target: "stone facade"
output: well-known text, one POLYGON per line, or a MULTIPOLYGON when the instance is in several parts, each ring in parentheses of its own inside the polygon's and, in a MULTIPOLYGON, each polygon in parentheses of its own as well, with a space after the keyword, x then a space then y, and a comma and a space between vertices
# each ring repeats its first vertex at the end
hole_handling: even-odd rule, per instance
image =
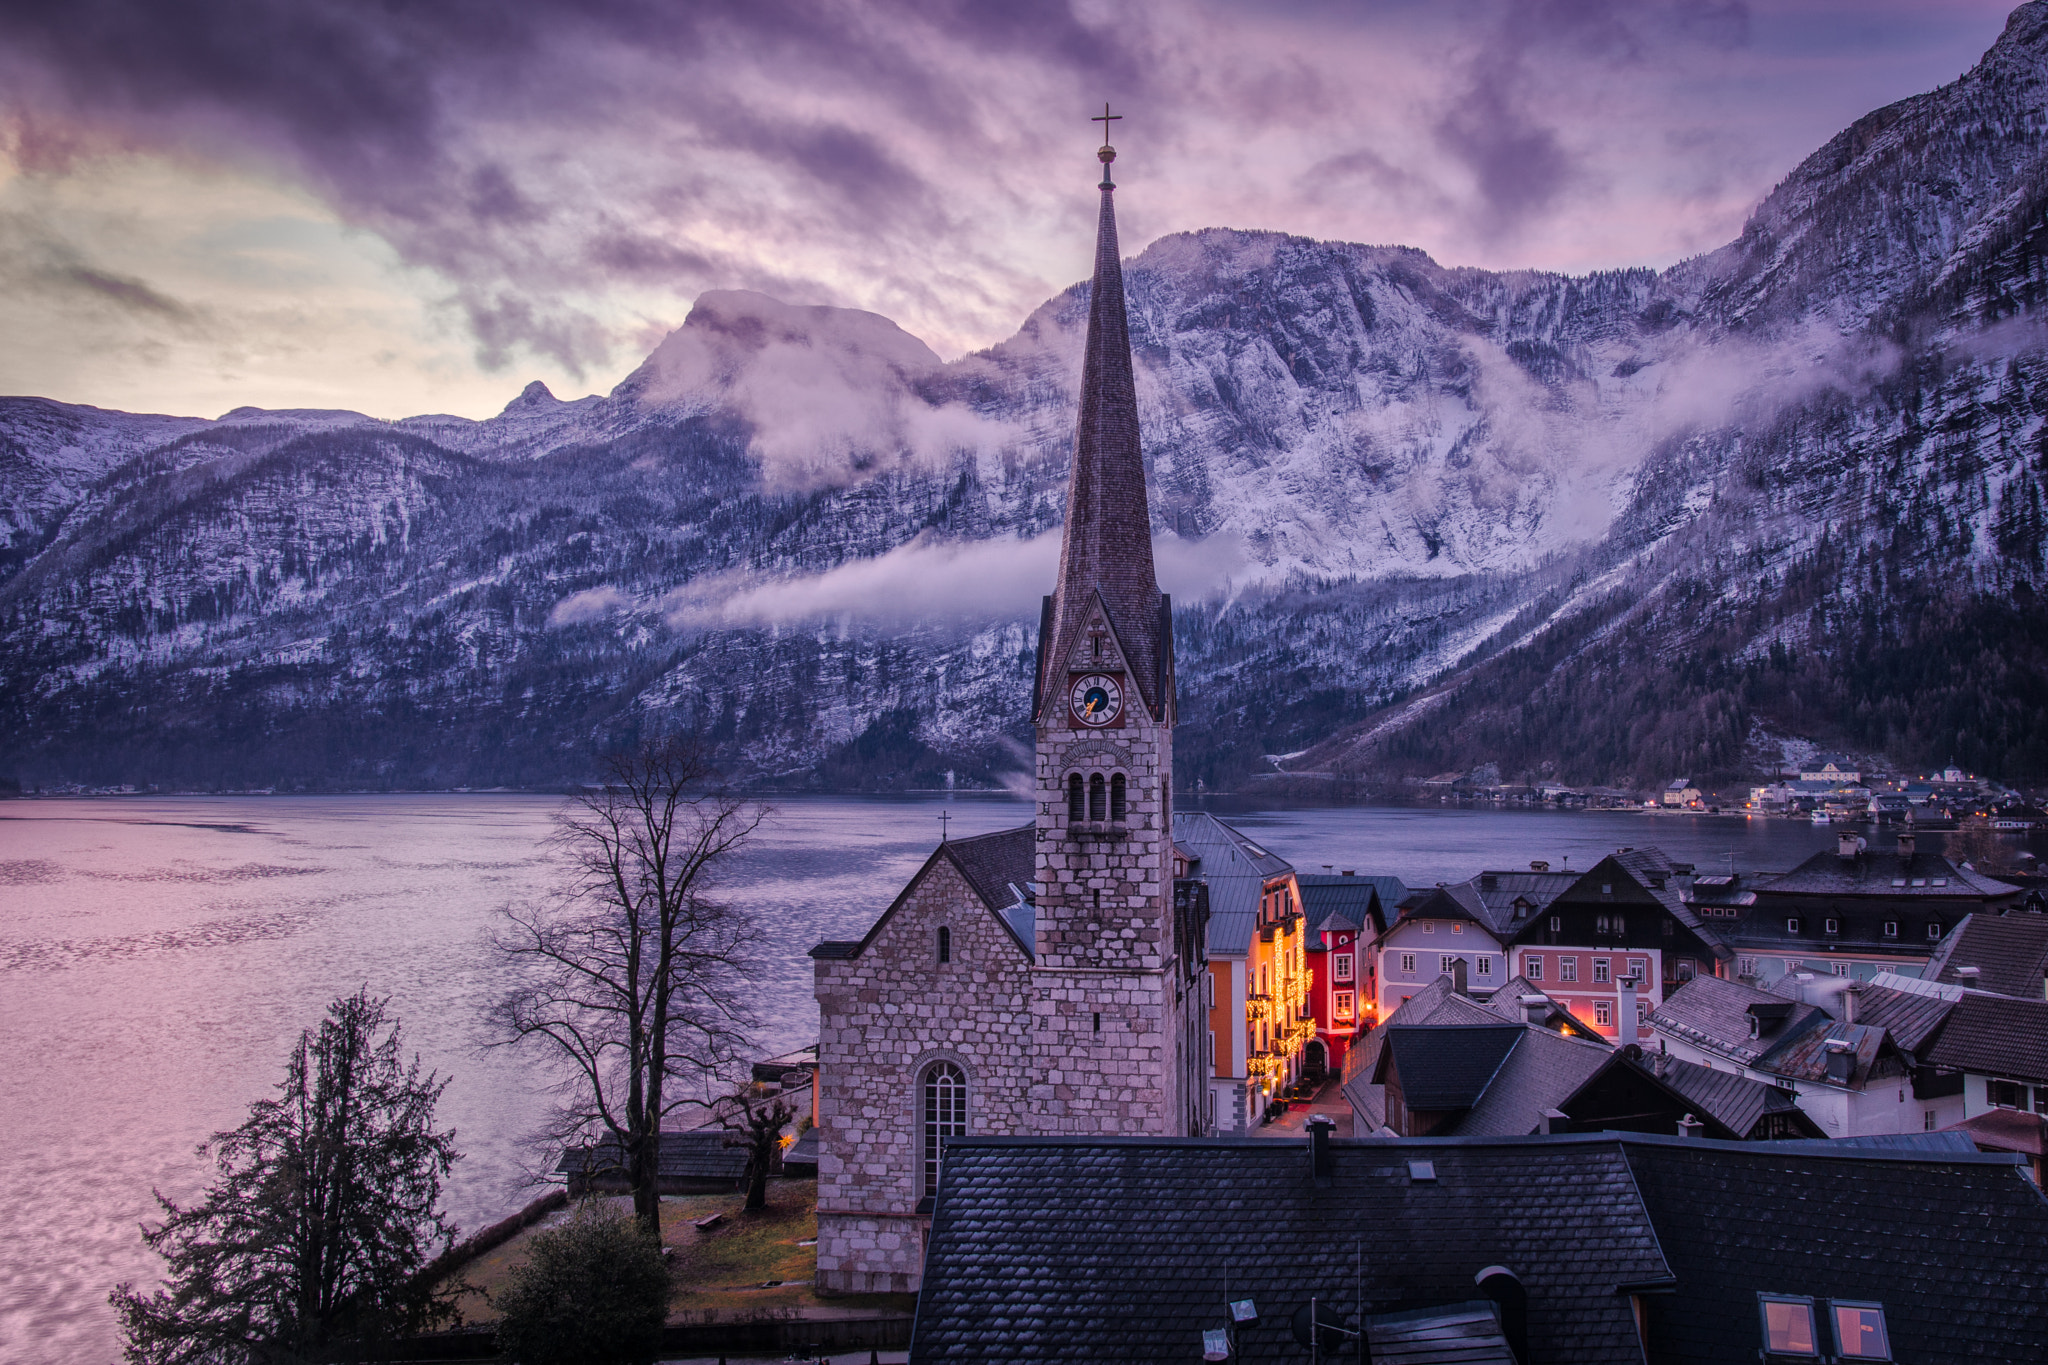
POLYGON ((816 961, 816 992, 820 1008, 818 1287, 835 1292, 914 1292, 929 1218, 924 1210, 924 1135, 920 1109, 924 1075, 935 1062, 952 1062, 968 1077, 967 1130, 977 1134, 1027 1134, 1033 1086, 1037 1084, 1029 1035, 1035 1000, 1029 958, 942 846, 880 921, 856 957, 816 961), (950 962, 938 962, 938 930, 947 929, 950 962))

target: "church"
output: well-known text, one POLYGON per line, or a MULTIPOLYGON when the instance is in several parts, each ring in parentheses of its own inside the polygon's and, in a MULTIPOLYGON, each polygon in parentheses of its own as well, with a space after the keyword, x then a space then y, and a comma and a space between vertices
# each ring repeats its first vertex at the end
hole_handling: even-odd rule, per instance
POLYGON ((812 950, 820 1015, 817 1288, 823 1292, 912 1292, 918 1289, 943 1143, 961 1136, 1200 1136, 1207 1130, 1201 900, 1176 894, 1171 802, 1175 699, 1171 606, 1156 582, 1110 172, 1115 150, 1104 143, 1097 247, 1059 576, 1041 611, 1032 706, 1036 743, 1035 822, 1016 829, 942 843, 859 942, 825 941, 812 950))

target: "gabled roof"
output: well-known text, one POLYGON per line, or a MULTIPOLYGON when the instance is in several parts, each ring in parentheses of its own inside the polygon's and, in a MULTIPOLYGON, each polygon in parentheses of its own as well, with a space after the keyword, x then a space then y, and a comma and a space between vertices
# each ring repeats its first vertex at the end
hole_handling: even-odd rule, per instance
POLYGON ((1390 1028, 1399 1025, 1451 1024, 1474 1026, 1497 1024, 1500 1018, 1487 1007, 1455 992, 1453 978, 1444 974, 1416 992, 1379 1025, 1352 1046, 1346 1053, 1344 1093, 1356 1116, 1359 1132, 1376 1132, 1385 1125, 1384 1085, 1375 1082, 1373 1077, 1390 1028))
POLYGON ((1604 1042, 1604 1037, 1596 1028, 1581 1021, 1540 987, 1531 983, 1524 976, 1516 975, 1496 989, 1485 1002, 1487 1009, 1516 1023, 1528 1022, 1522 1002, 1525 997, 1542 996, 1548 1003, 1548 1014, 1543 1026, 1581 1038, 1604 1042))
MULTIPOLYGON (((748 1162, 747 1149, 727 1144, 728 1134, 722 1130, 696 1130, 684 1132, 662 1132, 659 1136, 659 1174, 665 1180, 737 1181, 745 1175, 748 1162)), ((600 1178, 625 1174, 624 1148, 616 1137, 607 1137, 596 1143, 564 1150, 553 1173, 564 1177, 588 1174, 600 1178)))
POLYGON ((1479 1025, 1389 1026, 1373 1079, 1384 1086, 1390 1074, 1398 1073, 1407 1108, 1424 1111, 1472 1109, 1527 1028, 1502 1022, 1479 1025))
POLYGON ((1518 1135, 1539 1131, 1543 1114, 1561 1103, 1611 1060, 1615 1050, 1606 1042, 1565 1035, 1542 1027, 1525 1026, 1517 1043, 1484 1092, 1465 1115, 1444 1132, 1461 1136, 1518 1135))
POLYGON ((1499 935, 1521 927, 1577 882, 1581 874, 1568 872, 1500 871, 1488 870, 1459 885, 1467 888, 1485 908, 1489 921, 1499 935), (1524 902, 1528 907, 1527 915, 1517 917, 1516 901, 1524 902))
POLYGON ((1497 936, 1496 926, 1487 907, 1469 883, 1455 883, 1414 891, 1401 903, 1399 917, 1401 921, 1428 919, 1469 921, 1497 936))
POLYGON ((1035 874, 1035 824, 941 843, 859 942, 823 941, 811 949, 809 955, 816 960, 844 960, 858 958, 934 867, 944 860, 955 868, 977 898, 991 912, 1028 959, 1034 956, 1034 941, 1020 925, 1028 927, 1031 917, 1016 914, 1017 897, 1012 888, 1026 888, 1035 874))
POLYGON ((2025 1000, 1972 992, 1955 1001, 1933 1042, 1925 1049, 1924 1060, 1934 1065, 2039 1084, 2048 1084, 2048 1000, 2025 1000))
POLYGON ((1173 840, 1194 860, 1187 875, 1209 884, 1208 952, 1216 956, 1245 956, 1257 924, 1258 903, 1267 881, 1290 874, 1293 866, 1230 825, 1203 811, 1175 811, 1173 818, 1173 840))
POLYGON ((1825 850, 1811 856, 1788 873, 1760 884, 1757 889, 1761 898, 1784 896, 1874 896, 1916 899, 1977 899, 1996 900, 2018 895, 2018 888, 1956 865, 1940 855, 1920 851, 1903 858, 1895 851, 1864 851, 1849 859, 1825 850))
POLYGON ((2032 999, 2044 998, 2044 972, 2048 972, 2048 915, 2022 913, 2001 915, 1975 912, 1964 917, 1939 944, 1923 972, 1928 979, 1967 985, 2002 995, 2032 999), (1957 976, 1958 968, 1978 967, 1978 976, 1972 980, 1957 976))
POLYGON ((2048 1116, 2024 1113, 2014 1109, 1994 1108, 1940 1131, 1965 1133, 1978 1147, 1989 1150, 2017 1152, 2036 1157, 2048 1154, 2048 1116))
POLYGON ((1316 874, 1297 874, 1296 879, 1300 892, 1306 928, 1311 931, 1322 928, 1331 914, 1340 915, 1355 928, 1382 931, 1394 917, 1396 907, 1407 894, 1407 888, 1396 877, 1316 874))
POLYGON ((1756 1065, 1790 1038, 1796 1037, 1818 1020, 1833 1022, 1827 1011, 1733 981, 1702 975, 1682 986, 1650 1013, 1649 1024, 1659 1032, 1717 1052, 1748 1065, 1756 1065), (1757 1038, 1750 1037, 1751 1006, 1763 1006, 1770 1015, 1784 1014, 1784 1023, 1757 1038))
MULTIPOLYGON (((1695 1113, 1720 1123, 1738 1137, 1745 1137, 1764 1116, 1773 1113, 1788 1113, 1806 1119, 1791 1091, 1734 1073, 1706 1067, 1676 1058, 1653 1054, 1644 1058, 1655 1077, 1694 1106, 1695 1113)), ((1817 1137, 1825 1136, 1807 1120, 1803 1125, 1817 1137)))
POLYGON ((1899 1048, 1917 1055, 1946 1019, 1953 1002, 1936 995, 1915 993, 1866 983, 1849 989, 1856 990, 1854 1011, 1858 1022, 1885 1029, 1899 1048))

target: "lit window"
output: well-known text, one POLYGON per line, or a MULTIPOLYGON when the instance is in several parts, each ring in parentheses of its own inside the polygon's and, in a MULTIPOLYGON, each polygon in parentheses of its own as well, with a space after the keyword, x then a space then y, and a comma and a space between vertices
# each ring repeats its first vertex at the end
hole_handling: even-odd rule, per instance
POLYGON ((1348 982, 1353 980, 1354 970, 1354 958, 1352 954, 1345 953, 1336 955, 1333 960, 1333 975, 1335 980, 1341 982, 1348 982))
POLYGON ((1577 958, 1567 956, 1559 958, 1559 980, 1563 982, 1575 982, 1577 978, 1577 958))
POLYGON ((1848 1303, 1833 1300, 1830 1304, 1838 1355, 1845 1360, 1890 1360, 1888 1337, 1882 1306, 1872 1303, 1848 1303))
POLYGON ((1595 1021, 1598 1026, 1605 1027, 1612 1025, 1612 1014, 1611 1003, 1606 1000, 1597 1000, 1595 1004, 1595 1021))
POLYGON ((1766 1351, 1777 1354, 1819 1357, 1812 1299, 1759 1295, 1766 1351))
POLYGON ((1452 934, 1462 934, 1463 930, 1462 923, 1453 922, 1450 927, 1452 934))
POLYGON ((965 1075, 957 1065, 942 1061, 933 1064, 925 1073, 923 1102, 924 1108, 924 1195, 934 1195, 939 1188, 940 1166, 943 1144, 946 1139, 964 1136, 967 1130, 967 1083, 965 1075))
POLYGON ((1354 1013, 1354 993, 1349 991, 1338 991, 1333 994, 1333 1009, 1335 1017, 1341 1020, 1348 1020, 1352 1018, 1354 1013))
POLYGON ((1544 973, 1544 963, 1541 957, 1532 956, 1525 959, 1524 965, 1527 978, 1531 983, 1543 981, 1544 973))
POLYGON ((1610 960, 1605 958, 1595 958, 1593 962, 1593 980, 1597 983, 1608 983, 1611 979, 1611 967, 1610 960))
POLYGON ((1411 953, 1402 953, 1400 957, 1400 968, 1403 974, 1411 975, 1416 971, 1415 960, 1415 955, 1411 953))

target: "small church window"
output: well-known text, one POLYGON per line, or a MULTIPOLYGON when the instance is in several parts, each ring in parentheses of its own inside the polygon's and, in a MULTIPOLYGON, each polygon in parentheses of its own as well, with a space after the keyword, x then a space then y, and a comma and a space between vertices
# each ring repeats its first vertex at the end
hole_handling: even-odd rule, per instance
POLYGON ((1089 820, 1102 823, 1106 818, 1106 783, 1102 774, 1098 773, 1091 776, 1089 783, 1089 820))
POLYGON ((1079 823, 1085 819, 1083 779, 1079 773, 1070 774, 1068 785, 1068 818, 1070 822, 1079 823))
POLYGON ((951 1062, 941 1061, 933 1064, 925 1073, 923 1090, 924 1150, 923 1155, 924 1195, 934 1195, 939 1187, 940 1162, 944 1140, 967 1135, 967 1081, 963 1071, 951 1062))
POLYGON ((1110 795, 1109 818, 1112 822, 1122 822, 1126 819, 1127 797, 1127 784, 1125 775, 1119 773, 1112 776, 1110 784, 1110 795))
POLYGON ((949 963, 951 959, 951 935, 949 926, 939 926, 937 930, 937 958, 940 963, 949 963))

